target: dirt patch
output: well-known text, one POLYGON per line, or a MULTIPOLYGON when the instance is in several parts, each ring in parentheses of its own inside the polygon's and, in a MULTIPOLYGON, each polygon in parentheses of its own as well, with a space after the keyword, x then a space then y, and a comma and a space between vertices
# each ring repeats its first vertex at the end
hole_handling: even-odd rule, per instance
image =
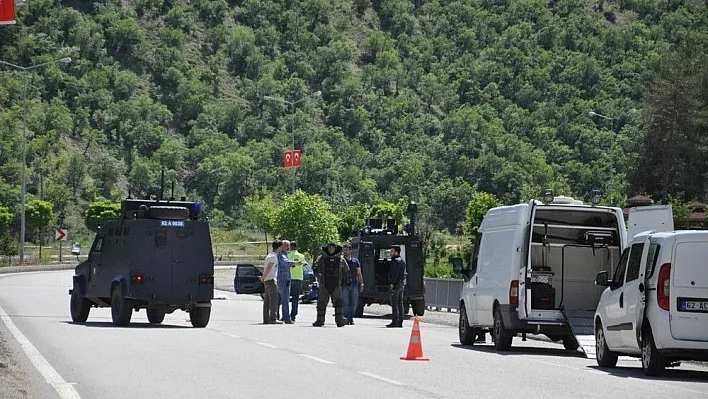
POLYGON ((37 397, 29 392, 28 388, 30 385, 27 377, 13 356, 17 356, 10 348, 7 341, 8 337, 6 332, 0 329, 0 399, 27 399, 37 397))

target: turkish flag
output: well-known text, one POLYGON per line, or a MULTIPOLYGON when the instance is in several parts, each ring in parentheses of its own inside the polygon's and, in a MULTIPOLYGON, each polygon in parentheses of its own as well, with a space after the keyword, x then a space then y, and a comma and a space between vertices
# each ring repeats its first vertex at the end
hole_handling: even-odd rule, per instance
POLYGON ((285 151, 284 156, 283 162, 283 166, 286 168, 291 168, 293 165, 293 151, 285 151))
POLYGON ((0 0, 0 25, 12 24, 16 24, 15 15, 15 3, 14 5, 15 0, 0 0))
POLYGON ((292 166, 295 167, 299 167, 301 164, 301 150, 293 150, 293 155, 292 166))

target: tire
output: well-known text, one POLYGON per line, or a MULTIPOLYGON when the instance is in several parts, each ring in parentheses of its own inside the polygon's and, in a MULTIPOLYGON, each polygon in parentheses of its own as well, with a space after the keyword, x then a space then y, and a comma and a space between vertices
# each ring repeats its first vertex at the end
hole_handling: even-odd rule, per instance
POLYGON ((573 351, 577 350, 579 348, 579 344, 577 340, 576 340, 574 336, 567 336, 562 339, 562 341, 563 345, 566 350, 573 351))
POLYGON ((405 301, 404 304, 404 316, 407 315, 409 315, 411 307, 411 303, 409 301, 405 301))
POLYGON ((493 334, 494 345, 497 350, 502 351, 509 351, 512 345, 513 336, 508 332, 504 326, 503 321, 501 314, 500 308, 496 307, 494 311, 494 326, 492 336, 493 334))
POLYGON ((153 219, 166 220, 184 220, 188 219, 190 215, 190 210, 184 207, 174 206, 150 206, 148 212, 149 218, 153 219))
POLYGON ((111 312, 113 324, 116 326, 125 326, 129 325, 132 315, 132 301, 129 300, 123 297, 121 293, 120 285, 116 284, 113 289, 111 299, 111 312))
POLYGON ((158 324, 162 323, 165 317, 165 311, 161 309, 146 309, 148 321, 152 324, 158 324))
POLYGON ((606 368, 613 368, 616 366, 618 359, 618 355, 615 353, 609 350, 605 338, 603 329, 601 323, 598 323, 595 330, 596 352, 596 361, 599 367, 606 368))
POLYGON ((73 322, 81 323, 86 322, 90 311, 91 306, 91 302, 86 298, 81 296, 77 287, 74 287, 71 297, 70 302, 70 309, 71 317, 73 322))
POLYGON ((424 299, 418 299, 416 300, 415 300, 411 303, 414 315, 419 316, 423 316, 425 312, 425 303, 424 299))
POLYGON ((666 367, 666 358, 659 353, 654 342, 653 335, 650 328, 646 328, 643 335, 642 346, 642 369, 645 375, 650 376, 660 376, 666 367))
POLYGON ((193 307, 189 312, 190 316, 190 320, 193 327, 198 328, 202 328, 206 327, 209 321, 210 317, 211 307, 193 307))
POLYGON ((359 318, 360 318, 363 316, 365 304, 364 302, 360 300, 357 304, 357 306, 355 310, 354 317, 359 318))
POLYGON ((458 327, 459 337, 460 343, 465 346, 469 346, 474 345, 477 335, 469 325, 466 312, 466 307, 462 304, 459 313, 459 323, 458 327))

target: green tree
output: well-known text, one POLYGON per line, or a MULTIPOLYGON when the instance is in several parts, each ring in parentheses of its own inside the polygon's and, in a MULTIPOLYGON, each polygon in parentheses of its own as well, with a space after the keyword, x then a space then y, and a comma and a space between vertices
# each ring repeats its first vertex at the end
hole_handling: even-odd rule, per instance
POLYGON ((371 210, 367 204, 356 204, 345 207, 338 212, 338 216, 340 220, 339 231, 339 236, 341 241, 345 241, 357 235, 361 229, 365 226, 371 210))
POLYGON ((121 211, 121 205, 119 202, 115 202, 108 200, 101 200, 90 203, 85 214, 85 224, 88 229, 94 232, 97 232, 99 224, 103 223, 105 220, 118 217, 121 211))
POLYGON ((484 192, 476 192, 472 197, 466 208, 465 214, 466 216, 464 226, 464 233, 469 236, 472 243, 476 239, 477 231, 481 224, 482 220, 489 209, 502 205, 501 201, 491 194, 484 192))
POLYGON ((39 258, 42 259, 42 250, 44 238, 44 229, 50 225, 54 219, 53 205, 47 201, 35 199, 26 204, 25 214, 27 227, 31 229, 36 229, 38 232, 39 240, 39 258))
POLYGON ((310 255, 317 255, 319 247, 338 238, 338 232, 339 218, 332 212, 328 203, 319 196, 309 194, 297 189, 295 193, 285 195, 282 206, 275 215, 273 226, 275 235, 283 239, 296 240, 299 248, 310 255))
POLYGON ((247 220, 251 225, 264 233, 266 244, 266 253, 270 251, 270 247, 268 244, 268 232, 272 231, 274 222, 278 209, 274 199, 271 193, 266 191, 259 193, 255 193, 245 198, 244 213, 247 220))
POLYGON ((669 196, 664 202, 667 204, 671 205, 673 216, 675 228, 686 228, 686 226, 691 214, 690 202, 684 200, 679 196, 669 196))
POLYGON ((1 204, 0 205, 0 234, 5 233, 9 231, 13 216, 9 208, 1 204))

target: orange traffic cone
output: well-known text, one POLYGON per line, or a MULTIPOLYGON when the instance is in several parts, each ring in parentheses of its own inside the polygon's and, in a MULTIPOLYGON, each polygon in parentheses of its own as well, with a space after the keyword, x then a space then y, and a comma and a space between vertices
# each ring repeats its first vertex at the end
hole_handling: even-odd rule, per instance
POLYGON ((419 325, 419 320, 417 315, 414 320, 414 323, 406 356, 401 356, 400 359, 403 360, 411 360, 428 361, 429 359, 423 355, 422 345, 420 332, 419 325))

